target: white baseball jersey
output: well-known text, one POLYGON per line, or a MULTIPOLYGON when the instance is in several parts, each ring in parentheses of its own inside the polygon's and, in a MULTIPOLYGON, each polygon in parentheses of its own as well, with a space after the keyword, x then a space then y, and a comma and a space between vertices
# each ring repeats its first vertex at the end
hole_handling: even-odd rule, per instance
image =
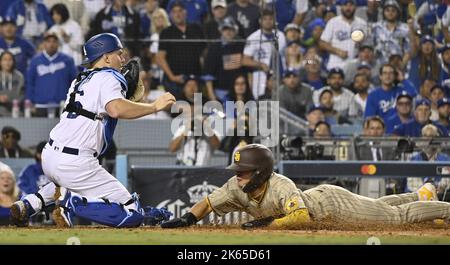
POLYGON ((329 69, 333 68, 338 67, 343 69, 347 60, 350 60, 354 58, 356 54, 355 43, 351 38, 351 33, 353 29, 363 29, 367 33, 367 23, 359 17, 355 17, 350 25, 342 16, 337 16, 329 20, 321 36, 321 40, 330 43, 332 46, 348 52, 348 56, 345 60, 338 56, 334 54, 330 54, 329 61, 327 67, 329 69))
MULTIPOLYGON (((50 133, 51 142, 46 145, 42 153, 42 167, 45 174, 52 182, 45 186, 39 191, 46 205, 54 201, 55 184, 66 188, 72 192, 90 198, 107 199, 113 202, 124 204, 131 199, 131 195, 121 183, 100 165, 94 153, 100 154, 106 150, 107 144, 112 138, 117 120, 107 116, 106 109, 106 104, 115 99, 123 98, 126 91, 126 82, 123 76, 116 70, 108 68, 90 74, 80 82, 75 99, 75 103, 81 104, 83 109, 104 116, 103 120, 92 120, 83 116, 65 112, 61 116, 60 122, 54 127, 50 133), (65 148, 71 148, 78 149, 78 155, 65 152, 65 148)), ((42 202, 34 193, 25 197, 30 203, 34 210, 38 211, 43 207, 42 202)), ((69 101, 70 94, 74 89, 76 83, 74 79, 69 90, 66 105, 69 101)), ((129 204, 126 208, 135 209, 135 204, 129 204)))
MULTIPOLYGON (((113 119, 108 116, 106 110, 107 103, 115 99, 124 98, 126 82, 122 74, 115 70, 111 69, 107 69, 99 72, 92 73, 80 84, 75 98, 75 102, 79 102, 85 110, 104 116, 103 120, 92 120, 81 115, 77 116, 72 113, 64 112, 61 116, 60 122, 56 125, 50 133, 50 138, 62 146, 95 152, 101 154, 106 150, 108 143, 112 138, 117 121, 117 119, 113 119)), ((74 89, 75 81, 73 81, 69 90, 66 102, 66 106, 69 102, 70 94, 74 89)))
MULTIPOLYGON (((265 64, 272 68, 271 65, 272 57, 272 53, 273 49, 270 41, 264 33, 263 35, 261 30, 258 30, 253 33, 247 38, 246 44, 243 54, 250 57, 254 60, 265 64)), ((266 83, 266 74, 262 71, 254 71, 252 78, 252 86, 253 96, 257 98, 265 93, 266 83)), ((286 41, 284 33, 278 30, 277 32, 279 53, 283 50, 286 45, 286 41)))

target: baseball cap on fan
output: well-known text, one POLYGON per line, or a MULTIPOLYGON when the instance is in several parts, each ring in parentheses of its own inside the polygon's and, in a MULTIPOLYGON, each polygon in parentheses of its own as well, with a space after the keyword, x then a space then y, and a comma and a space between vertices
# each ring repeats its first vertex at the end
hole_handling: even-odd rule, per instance
POLYGON ((227 7, 227 3, 226 0, 212 0, 211 3, 212 10, 213 9, 217 7, 221 7, 225 8, 227 7))

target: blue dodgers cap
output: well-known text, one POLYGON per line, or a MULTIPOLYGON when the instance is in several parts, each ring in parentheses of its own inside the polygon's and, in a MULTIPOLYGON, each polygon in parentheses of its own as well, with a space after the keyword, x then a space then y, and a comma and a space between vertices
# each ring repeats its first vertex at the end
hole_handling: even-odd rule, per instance
POLYGON ((372 69, 371 65, 364 61, 362 62, 358 65, 357 70, 364 69, 364 68, 367 69, 371 70, 372 69))
POLYGON ((16 25, 16 21, 11 17, 10 16, 6 16, 4 17, 0 17, 0 24, 2 25, 7 24, 11 24, 16 25))
POLYGON ((335 5, 330 5, 326 7, 324 13, 325 14, 329 12, 331 12, 335 14, 337 14, 337 9, 335 5))
POLYGON ((351 3, 355 5, 356 5, 356 0, 338 0, 336 3, 339 5, 346 5, 347 3, 351 3))
POLYGON ((285 70, 283 74, 283 77, 292 76, 290 75, 298 76, 299 74, 299 70, 293 68, 289 68, 285 70))
POLYGON ((437 106, 439 108, 442 106, 446 105, 450 105, 450 99, 448 98, 443 98, 439 100, 438 99, 437 106))
POLYGON ((406 97, 410 99, 412 102, 413 98, 406 90, 402 90, 404 91, 401 91, 399 95, 397 96, 396 101, 397 101, 401 98, 406 97))
POLYGON ((314 111, 319 110, 323 112, 324 110, 322 106, 318 105, 312 105, 308 110, 307 114, 308 112, 308 114, 314 111))
POLYGON ((445 44, 443 47, 442 46, 439 50, 440 53, 444 53, 445 51, 450 49, 450 43, 445 44))
POLYGON ((430 35, 423 35, 425 36, 421 37, 420 42, 420 44, 423 44, 427 42, 431 42, 434 46, 435 42, 434 41, 435 39, 430 35))
POLYGON ((175 7, 177 6, 183 8, 181 9, 186 9, 186 8, 185 4, 181 1, 180 0, 176 0, 170 7, 169 11, 170 11, 175 7))
POLYGON ((328 73, 328 77, 329 77, 334 74, 338 74, 341 75, 342 78, 345 78, 345 75, 342 69, 337 67, 330 69, 328 73))
POLYGON ((417 101, 416 102, 415 108, 420 107, 418 106, 424 105, 429 107, 431 106, 431 102, 427 99, 421 99, 417 101))

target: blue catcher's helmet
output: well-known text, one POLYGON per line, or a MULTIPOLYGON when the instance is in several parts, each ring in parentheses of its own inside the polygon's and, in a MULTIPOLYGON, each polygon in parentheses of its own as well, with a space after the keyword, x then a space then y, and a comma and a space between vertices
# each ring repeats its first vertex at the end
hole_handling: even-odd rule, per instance
POLYGON ((82 64, 90 64, 100 57, 104 54, 118 50, 123 48, 122 44, 118 37, 113 34, 109 33, 101 33, 90 38, 86 43, 83 48, 84 56, 86 57, 82 64))

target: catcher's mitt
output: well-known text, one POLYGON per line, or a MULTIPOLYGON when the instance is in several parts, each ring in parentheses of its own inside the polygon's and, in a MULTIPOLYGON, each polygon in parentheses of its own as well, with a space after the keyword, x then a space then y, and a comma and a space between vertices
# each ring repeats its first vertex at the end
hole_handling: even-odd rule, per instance
POLYGON ((139 67, 139 63, 135 60, 131 60, 121 68, 121 72, 122 74, 125 78, 127 82, 128 88, 126 95, 126 98, 132 101, 137 102, 141 101, 144 95, 144 91, 145 89, 142 81, 139 77, 140 70, 139 67))

